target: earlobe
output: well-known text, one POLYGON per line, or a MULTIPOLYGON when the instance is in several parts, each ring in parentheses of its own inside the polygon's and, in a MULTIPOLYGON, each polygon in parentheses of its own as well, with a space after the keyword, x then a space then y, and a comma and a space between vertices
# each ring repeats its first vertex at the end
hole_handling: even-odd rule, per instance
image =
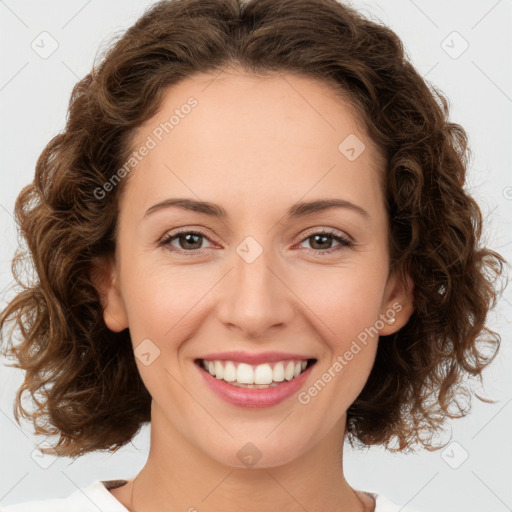
POLYGON ((407 323, 414 310, 413 298, 414 282, 408 273, 406 276, 406 284, 404 284, 398 275, 393 275, 388 279, 387 292, 384 303, 384 307, 380 317, 382 321, 381 323, 382 327, 379 331, 379 335, 385 336, 395 333, 407 323))
POLYGON ((128 321, 123 299, 120 291, 114 259, 106 256, 93 261, 90 274, 94 285, 97 290, 100 297, 103 308, 103 317, 106 325, 112 332, 120 332, 128 327, 128 321))

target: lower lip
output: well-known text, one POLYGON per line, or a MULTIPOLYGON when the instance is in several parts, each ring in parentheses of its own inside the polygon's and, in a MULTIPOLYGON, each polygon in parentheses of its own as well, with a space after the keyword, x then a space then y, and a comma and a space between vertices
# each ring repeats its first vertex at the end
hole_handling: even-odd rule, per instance
POLYGON ((298 377, 294 378, 290 381, 286 381, 276 386, 263 389, 245 388, 234 386, 222 380, 215 377, 198 365, 196 365, 199 371, 212 391, 222 399, 228 403, 239 407, 250 408, 261 408, 274 406, 298 392, 305 382, 313 365, 308 366, 298 377))

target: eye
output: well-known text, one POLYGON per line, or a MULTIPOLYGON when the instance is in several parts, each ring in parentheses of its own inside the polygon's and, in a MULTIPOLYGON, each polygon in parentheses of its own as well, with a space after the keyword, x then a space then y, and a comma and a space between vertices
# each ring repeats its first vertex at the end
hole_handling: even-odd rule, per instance
POLYGON ((312 240, 312 251, 319 255, 328 254, 352 246, 353 242, 344 236, 341 235, 336 232, 325 230, 314 233, 306 237, 303 242, 312 240), (329 247, 332 243, 333 240, 339 243, 339 247, 329 247))
POLYGON ((197 254, 201 252, 201 247, 203 239, 210 240, 206 235, 199 231, 186 230, 168 234, 159 242, 158 246, 164 246, 173 252, 176 252, 197 254), (178 246, 177 247, 171 243, 177 240, 178 246))
MULTIPOLYGON (((167 234, 158 244, 158 246, 165 246, 169 251, 179 253, 192 255, 201 254, 203 249, 201 246, 204 240, 211 241, 205 234, 200 231, 190 230, 184 230, 167 234), (178 247, 172 243, 177 242, 178 247)), ((312 241, 312 248, 309 250, 320 255, 327 254, 353 246, 352 241, 336 232, 325 230, 322 231, 313 233, 304 238, 302 242, 308 241, 312 241), (333 240, 338 242, 339 246, 330 247, 333 240)))

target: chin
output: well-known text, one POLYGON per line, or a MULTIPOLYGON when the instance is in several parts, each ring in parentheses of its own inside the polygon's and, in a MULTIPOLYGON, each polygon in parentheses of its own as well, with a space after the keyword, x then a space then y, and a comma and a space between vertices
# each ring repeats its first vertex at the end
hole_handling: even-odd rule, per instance
POLYGON ((221 464, 229 467, 243 469, 262 469, 282 466, 291 463, 300 456, 305 447, 295 444, 289 436, 285 439, 276 436, 273 440, 265 439, 265 434, 259 434, 252 437, 253 441, 251 441, 251 435, 246 433, 240 438, 231 438, 221 445, 214 446, 210 445, 200 447, 207 455, 221 464))

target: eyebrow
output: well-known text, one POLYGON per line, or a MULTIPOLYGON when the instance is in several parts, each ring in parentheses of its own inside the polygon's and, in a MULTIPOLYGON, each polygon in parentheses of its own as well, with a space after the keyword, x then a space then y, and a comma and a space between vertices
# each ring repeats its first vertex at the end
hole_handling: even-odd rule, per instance
MULTIPOLYGON (((368 212, 360 206, 343 199, 322 199, 306 202, 296 203, 287 210, 285 216, 289 218, 298 218, 334 208, 346 208, 354 211, 362 215, 366 220, 370 220, 370 216, 368 212)), ((166 208, 175 207, 192 211, 220 219, 226 219, 228 215, 227 211, 222 207, 214 203, 183 198, 171 198, 160 202, 150 207, 145 213, 145 217, 155 212, 166 208)))

